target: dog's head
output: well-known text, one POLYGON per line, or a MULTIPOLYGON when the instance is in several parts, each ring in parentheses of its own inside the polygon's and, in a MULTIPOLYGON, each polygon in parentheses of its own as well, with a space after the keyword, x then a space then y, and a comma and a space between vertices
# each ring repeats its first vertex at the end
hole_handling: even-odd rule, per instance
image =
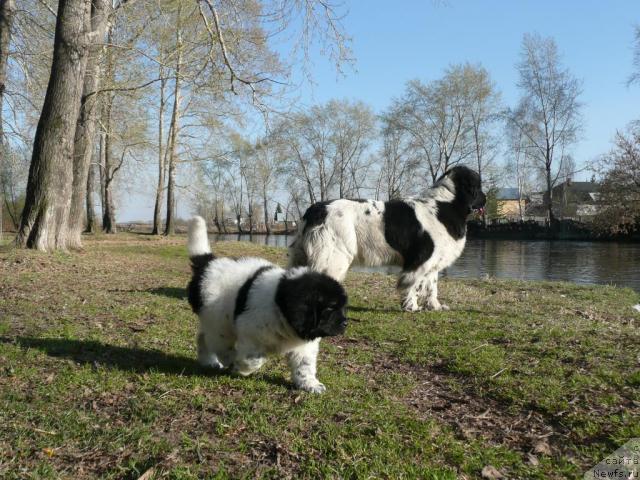
POLYGON ((336 281, 327 275, 305 269, 285 276, 281 279, 276 292, 276 302, 288 322, 301 339, 310 340, 321 337, 340 335, 345 331, 347 324, 346 312, 347 296, 343 287, 336 281))
POLYGON ((481 187, 481 179, 477 172, 465 166, 457 166, 448 170, 441 178, 438 182, 439 183, 446 179, 452 182, 455 189, 455 200, 468 207, 469 211, 476 210, 482 213, 486 204, 486 196, 481 187))

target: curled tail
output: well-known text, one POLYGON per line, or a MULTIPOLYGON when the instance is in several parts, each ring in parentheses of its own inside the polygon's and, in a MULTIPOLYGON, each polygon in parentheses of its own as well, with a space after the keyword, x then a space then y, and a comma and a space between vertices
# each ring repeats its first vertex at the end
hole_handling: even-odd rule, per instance
POLYGON ((193 274, 192 278, 187 288, 188 299, 194 312, 198 313, 203 306, 202 289, 202 285, 204 274, 208 265, 215 257, 211 251, 207 231, 205 220, 199 216, 195 216, 190 220, 188 230, 188 240, 187 247, 193 274))

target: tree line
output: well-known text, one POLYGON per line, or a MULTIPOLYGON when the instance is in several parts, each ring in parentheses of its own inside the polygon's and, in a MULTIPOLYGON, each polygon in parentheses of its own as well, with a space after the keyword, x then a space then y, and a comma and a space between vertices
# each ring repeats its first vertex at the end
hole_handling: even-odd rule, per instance
POLYGON ((488 71, 479 64, 450 65, 435 81, 411 80, 383 112, 375 112, 361 100, 337 100, 297 109, 291 94, 297 76, 309 74, 308 52, 314 41, 320 43, 338 70, 351 63, 350 40, 342 25, 343 7, 323 1, 199 0, 116 0, 61 0, 57 3, 40 0, 0 0, 0 182, 4 210, 17 229, 18 245, 45 250, 80 248, 83 231, 94 231, 99 223, 106 233, 116 232, 117 192, 135 179, 154 184, 153 234, 175 232, 176 191, 183 190, 220 231, 226 231, 228 218, 251 232, 260 223, 268 230, 278 207, 287 221, 297 219, 310 203, 343 197, 370 197, 385 199, 420 194, 451 165, 466 163, 479 172, 486 189, 506 182, 516 184, 521 196, 540 186, 548 192, 548 215, 552 219, 551 198, 553 185, 576 172, 570 148, 579 140, 582 123, 581 82, 563 65, 554 39, 525 34, 518 65, 520 100, 514 107, 505 106, 488 71), (260 124, 264 134, 248 135, 248 125, 260 124), (283 54, 278 35, 286 35, 289 51, 283 54), (95 212, 95 197, 100 197, 100 222, 95 212), (500 151, 508 162, 498 164, 500 151))

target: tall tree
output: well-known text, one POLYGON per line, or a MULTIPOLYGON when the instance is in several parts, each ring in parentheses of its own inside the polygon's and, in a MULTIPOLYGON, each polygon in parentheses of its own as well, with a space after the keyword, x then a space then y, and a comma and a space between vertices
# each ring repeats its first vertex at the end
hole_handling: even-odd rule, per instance
POLYGON ((417 80, 410 81, 402 98, 395 101, 391 110, 395 123, 411 134, 414 148, 419 151, 425 163, 428 177, 433 182, 444 172, 458 163, 466 161, 473 153, 472 128, 469 120, 471 105, 469 97, 471 87, 470 76, 466 74, 471 67, 467 65, 453 65, 446 70, 443 77, 427 84, 417 80))
POLYGON ((91 0, 91 31, 95 39, 89 50, 89 56, 84 77, 80 111, 77 121, 74 143, 73 162, 73 177, 71 207, 69 223, 69 236, 68 243, 70 247, 81 248, 81 234, 85 227, 84 223, 86 207, 88 174, 95 146, 95 141, 97 121, 97 101, 98 97, 96 93, 100 83, 102 58, 105 48, 104 43, 111 7, 107 0, 91 0))
POLYGON ((52 68, 44 104, 35 136, 24 210, 22 214, 20 229, 15 241, 18 245, 41 250, 66 249, 68 245, 68 225, 73 175, 73 144, 80 105, 89 44, 91 40, 90 23, 90 0, 60 0, 58 6, 52 68))
POLYGON ((509 155, 509 159, 505 166, 508 172, 515 180, 518 191, 518 204, 520 221, 523 221, 525 212, 524 209, 526 196, 531 192, 532 178, 533 174, 532 162, 529 148, 530 144, 522 131, 518 126, 522 124, 522 120, 513 119, 516 116, 523 117, 525 112, 519 111, 513 111, 507 118, 505 128, 506 144, 506 148, 509 155))
POLYGON ((379 156, 381 161, 378 180, 378 186, 376 190, 376 198, 380 199, 383 192, 385 193, 385 199, 389 200, 410 194, 415 183, 414 174, 419 167, 420 159, 412 147, 412 140, 410 134, 404 129, 398 125, 391 111, 382 115, 382 144, 379 156))
POLYGON ((163 77, 164 73, 164 69, 161 64, 159 73, 161 78, 160 82, 159 93, 158 131, 158 180, 156 190, 153 222, 152 235, 159 235, 161 228, 161 213, 165 184, 165 164, 166 151, 163 147, 164 139, 164 112, 167 101, 165 91, 167 80, 163 77))
POLYGON ((366 165, 363 160, 364 155, 367 151, 373 139, 375 132, 375 117, 371 108, 362 101, 332 100, 326 106, 329 130, 331 134, 330 139, 335 157, 336 180, 338 188, 338 197, 343 198, 353 196, 359 197, 365 175, 366 165))
MULTIPOLYGON (((473 149, 474 164, 480 177, 482 186, 487 190, 494 186, 492 182, 488 182, 498 148, 498 141, 495 131, 496 123, 500 116, 500 96, 487 70, 481 66, 474 66, 466 64, 464 68, 465 83, 469 85, 468 91, 469 113, 469 120, 471 127, 471 138, 473 149)), ((486 226, 486 216, 483 211, 482 220, 486 226)))
POLYGON ((170 139, 167 146, 168 152, 168 163, 167 167, 168 171, 167 187, 166 222, 164 235, 172 235, 175 231, 175 186, 177 162, 177 152, 178 132, 180 127, 181 105, 181 91, 183 51, 183 45, 181 25, 181 16, 182 10, 180 5, 177 12, 177 20, 175 38, 175 48, 176 54, 173 96, 173 106, 170 127, 170 139))
POLYGON ((11 33, 16 9, 15 0, 0 0, 0 156, 4 156, 3 148, 5 144, 4 131, 3 105, 7 79, 8 64, 11 41, 11 33))
POLYGON ((550 221, 554 220, 553 205, 553 188, 563 170, 563 164, 570 160, 569 150, 577 140, 582 124, 580 96, 581 92, 581 82, 572 75, 568 69, 562 67, 556 43, 552 38, 544 38, 538 35, 526 34, 523 39, 520 64, 518 64, 519 78, 518 87, 523 91, 518 110, 526 115, 512 115, 512 120, 526 138, 530 145, 529 152, 544 176, 546 188, 545 200, 550 221))

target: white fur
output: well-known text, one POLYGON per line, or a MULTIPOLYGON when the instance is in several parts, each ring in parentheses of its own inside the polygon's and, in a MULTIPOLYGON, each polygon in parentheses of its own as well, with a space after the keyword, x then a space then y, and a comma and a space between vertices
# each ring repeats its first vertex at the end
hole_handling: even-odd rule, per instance
MULTIPOLYGON (((316 379, 316 363, 320 339, 309 341, 301 339, 293 330, 282 314, 275 301, 276 290, 283 275, 292 278, 307 272, 309 268, 298 268, 287 271, 263 259, 247 257, 236 260, 221 258, 213 260, 206 267, 201 290, 204 305, 199 312, 200 325, 197 339, 198 359, 202 365, 220 369, 231 368, 233 372, 245 376, 251 374, 262 366, 267 356, 281 354, 286 355, 292 374, 292 379, 297 388, 314 393, 322 393, 326 387, 316 379), (264 272, 254 281, 247 299, 246 310, 234 320, 235 304, 239 289, 262 266, 274 267, 264 272)), ((203 218, 196 217, 190 222, 188 244, 190 256, 211 252, 203 218)))
POLYGON ((208 240, 206 224, 205 220, 199 216, 194 216, 189 223, 188 232, 188 252, 190 257, 200 255, 211 253, 210 245, 208 240))
MULTIPOLYGON (((369 200, 365 203, 346 199, 339 199, 327 205, 327 216, 324 223, 309 229, 304 234, 305 223, 301 221, 298 236, 290 248, 290 263, 294 265, 304 263, 313 269, 327 274, 341 282, 352 264, 371 266, 402 264, 401 255, 390 246, 385 239, 383 216, 385 205, 382 201, 369 200)), ((429 259, 416 270, 402 273, 399 280, 399 287, 403 295, 402 308, 409 311, 417 311, 425 307, 430 310, 448 309, 447 305, 442 305, 437 298, 437 288, 438 272, 450 266, 460 255, 464 248, 466 237, 456 240, 450 236, 445 226, 438 220, 436 201, 448 202, 454 199, 455 187, 451 179, 444 177, 427 194, 425 199, 404 199, 415 211, 417 219, 434 242, 434 250, 429 259)))

